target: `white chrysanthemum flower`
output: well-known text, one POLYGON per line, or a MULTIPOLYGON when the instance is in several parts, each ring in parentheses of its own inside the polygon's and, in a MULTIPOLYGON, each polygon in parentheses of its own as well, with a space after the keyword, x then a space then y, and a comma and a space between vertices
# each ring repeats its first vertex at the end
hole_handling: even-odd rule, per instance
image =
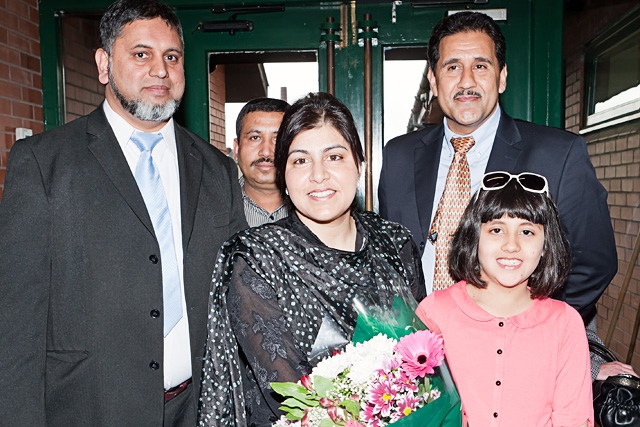
POLYGON ((387 366, 388 362, 394 357, 393 349, 397 341, 382 335, 377 335, 370 340, 364 343, 356 344, 350 353, 351 369, 347 377, 355 384, 363 384, 369 381, 375 375, 376 371, 387 366))
POLYGON ((368 341, 353 345, 352 343, 348 344, 343 352, 339 354, 321 361, 312 371, 312 376, 317 375, 322 376, 329 379, 333 379, 346 370, 350 370, 348 377, 356 385, 362 384, 366 382, 374 375, 376 370, 385 367, 387 362, 393 357, 393 349, 397 341, 380 333, 368 341))
POLYGON ((337 377, 337 375, 341 373, 345 370, 350 367, 350 361, 345 351, 339 354, 332 357, 327 358, 319 362, 317 366, 313 368, 311 376, 318 375, 329 379, 333 379, 337 377))

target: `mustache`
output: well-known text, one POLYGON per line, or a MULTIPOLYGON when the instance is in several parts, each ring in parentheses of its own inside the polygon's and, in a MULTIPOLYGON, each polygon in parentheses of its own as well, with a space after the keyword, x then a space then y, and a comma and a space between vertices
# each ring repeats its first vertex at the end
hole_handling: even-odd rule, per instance
POLYGON ((471 90, 463 90, 454 94, 453 98, 454 100, 458 98, 459 97, 466 96, 470 96, 481 97, 483 96, 479 93, 475 91, 471 90))
POLYGON ((251 166, 255 166, 261 163, 269 163, 273 164, 274 162, 272 158, 267 157, 263 157, 258 159, 257 159, 251 163, 251 166))

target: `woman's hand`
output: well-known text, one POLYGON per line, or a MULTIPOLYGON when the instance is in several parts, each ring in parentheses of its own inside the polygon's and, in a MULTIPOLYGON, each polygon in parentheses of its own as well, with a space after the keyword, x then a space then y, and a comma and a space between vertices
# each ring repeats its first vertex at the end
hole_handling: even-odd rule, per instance
POLYGON ((618 361, 601 364, 599 372, 597 376, 596 375, 596 380, 604 380, 609 377, 621 374, 628 374, 638 376, 638 375, 634 370, 632 366, 623 363, 618 361))

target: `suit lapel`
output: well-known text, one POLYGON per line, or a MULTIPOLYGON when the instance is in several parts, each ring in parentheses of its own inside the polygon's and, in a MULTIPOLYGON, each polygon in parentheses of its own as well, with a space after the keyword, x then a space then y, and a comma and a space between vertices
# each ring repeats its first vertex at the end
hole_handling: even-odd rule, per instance
POLYGON ((501 118, 485 172, 502 170, 514 173, 518 159, 522 152, 522 139, 514 120, 503 111, 502 112, 501 118))
POLYGON ((104 114, 101 105, 88 116, 87 132, 89 136, 88 149, 94 156, 125 201, 148 230, 154 235, 152 223, 140 192, 123 153, 111 128, 104 114))
POLYGON ((180 126, 176 124, 175 127, 180 179, 182 230, 183 249, 185 253, 190 239, 193 228, 200 189, 202 174, 202 155, 195 145, 193 138, 180 126))
POLYGON ((442 142, 444 135, 444 129, 442 124, 433 128, 420 139, 420 143, 416 148, 414 152, 414 160, 416 201, 417 205, 421 231, 424 243, 428 235, 433 207, 433 202, 438 172, 438 167, 442 149, 442 142))

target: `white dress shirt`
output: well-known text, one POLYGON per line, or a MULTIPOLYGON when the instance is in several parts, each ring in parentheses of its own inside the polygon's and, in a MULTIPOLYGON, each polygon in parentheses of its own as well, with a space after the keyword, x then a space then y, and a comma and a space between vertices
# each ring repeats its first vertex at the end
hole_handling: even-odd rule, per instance
MULTIPOLYGON (((170 389, 192 377, 189 330, 184 288, 183 267, 183 255, 180 202, 180 183, 178 165, 177 149, 173 119, 170 119, 167 123, 158 133, 162 133, 163 139, 154 148, 152 153, 153 159, 158 168, 165 191, 172 224, 175 249, 180 279, 182 299, 183 316, 176 325, 164 339, 164 363, 163 368, 165 389, 170 389)), ((140 151, 130 138, 136 129, 114 111, 105 99, 103 106, 106 117, 124 154, 133 175, 140 155, 140 151)))
MULTIPOLYGON (((475 142, 474 146, 467 152, 467 158, 469 165, 472 196, 480 185, 481 180, 484 175, 500 120, 502 110, 498 106, 490 118, 471 134, 475 142)), ((444 118, 444 140, 442 146, 430 224, 433 220, 440 200, 444 191, 447 175, 455 154, 455 150, 450 142, 452 137, 462 137, 470 135, 458 135, 453 133, 449 128, 447 118, 444 118)), ((422 264, 425 278, 427 294, 431 293, 433 289, 433 280, 434 276, 436 247, 427 239, 422 257, 422 264)))

